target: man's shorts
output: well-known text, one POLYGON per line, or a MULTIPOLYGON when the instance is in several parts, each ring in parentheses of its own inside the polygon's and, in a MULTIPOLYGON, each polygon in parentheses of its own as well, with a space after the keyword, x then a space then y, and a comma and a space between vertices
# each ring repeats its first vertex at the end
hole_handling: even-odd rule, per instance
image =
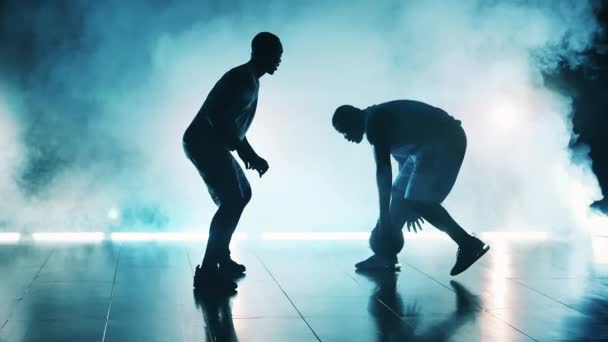
POLYGON ((404 199, 418 200, 428 202, 439 203, 443 202, 455 184, 465 153, 467 144, 466 136, 462 127, 458 126, 458 130, 446 137, 440 142, 416 146, 409 145, 392 149, 391 153, 399 164, 399 173, 393 184, 393 190, 404 195, 404 199))
POLYGON ((234 203, 239 204, 251 197, 251 188, 241 167, 232 155, 219 141, 219 139, 203 138, 195 141, 184 139, 183 147, 186 154, 198 171, 204 181, 213 200, 218 206, 227 203, 234 203))

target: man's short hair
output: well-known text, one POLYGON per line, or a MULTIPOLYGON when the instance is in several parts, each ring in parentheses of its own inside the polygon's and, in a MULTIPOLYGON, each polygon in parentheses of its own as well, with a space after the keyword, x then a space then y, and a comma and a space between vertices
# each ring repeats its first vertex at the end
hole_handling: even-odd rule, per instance
POLYGON ((344 128, 345 125, 355 112, 359 111, 359 109, 351 105, 341 105, 336 109, 332 118, 332 123, 335 129, 344 128))
POLYGON ((282 47, 279 37, 269 32, 259 32, 253 39, 251 43, 252 52, 255 54, 260 53, 264 53, 273 52, 277 50, 282 47))

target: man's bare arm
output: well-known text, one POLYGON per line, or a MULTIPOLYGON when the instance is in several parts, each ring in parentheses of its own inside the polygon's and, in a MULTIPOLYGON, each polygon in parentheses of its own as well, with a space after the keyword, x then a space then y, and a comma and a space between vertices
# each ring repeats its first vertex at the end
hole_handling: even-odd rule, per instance
POLYGON ((390 219, 390 209, 389 211, 391 196, 392 174, 390 158, 390 150, 388 146, 384 145, 374 145, 374 151, 376 166, 376 176, 379 198, 380 218, 379 216, 380 228, 391 224, 390 219))
POLYGON ((239 144, 236 149, 240 158, 245 163, 247 168, 249 168, 249 163, 256 157, 258 157, 257 153, 255 152, 249 143, 247 138, 245 137, 239 144))

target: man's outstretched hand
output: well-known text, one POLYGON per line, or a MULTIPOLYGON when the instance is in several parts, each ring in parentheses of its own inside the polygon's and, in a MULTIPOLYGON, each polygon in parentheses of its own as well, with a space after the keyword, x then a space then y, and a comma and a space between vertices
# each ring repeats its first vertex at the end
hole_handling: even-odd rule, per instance
POLYGON ((406 225, 409 232, 413 231, 412 230, 412 228, 415 233, 417 233, 419 229, 420 231, 422 230, 421 225, 422 224, 425 222, 420 216, 418 216, 411 219, 409 219, 406 221, 406 225))

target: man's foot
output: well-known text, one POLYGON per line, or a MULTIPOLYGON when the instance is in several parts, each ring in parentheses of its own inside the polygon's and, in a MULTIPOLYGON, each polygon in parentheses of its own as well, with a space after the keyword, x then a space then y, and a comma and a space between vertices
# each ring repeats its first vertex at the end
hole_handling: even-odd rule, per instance
POLYGON ((236 293, 237 284, 225 275, 220 273, 218 269, 203 269, 197 264, 194 279, 193 286, 196 290, 205 291, 209 291, 223 293, 236 293))
POLYGON ((396 256, 393 258, 374 254, 374 255, 365 260, 358 263, 354 266, 358 270, 381 271, 395 271, 400 270, 401 266, 398 262, 396 256))
POLYGON ((474 236, 471 236, 468 242, 465 243, 458 248, 456 262, 452 269, 450 273, 451 277, 457 275, 463 272, 467 269, 480 258, 489 250, 490 246, 486 244, 474 236))
POLYGON ((240 264, 229 258, 227 261, 223 261, 219 263, 219 271, 231 277, 239 277, 245 274, 246 268, 244 265, 240 264))

